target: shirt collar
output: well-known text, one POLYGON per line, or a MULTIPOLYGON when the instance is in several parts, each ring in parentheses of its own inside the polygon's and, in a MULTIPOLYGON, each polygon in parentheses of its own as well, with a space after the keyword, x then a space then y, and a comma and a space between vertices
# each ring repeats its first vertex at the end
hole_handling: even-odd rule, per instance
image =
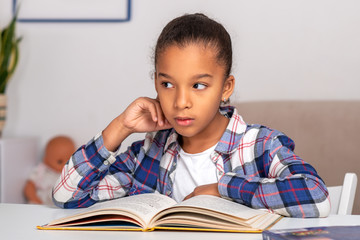
POLYGON ((178 136, 178 135, 175 130, 173 127, 170 131, 170 132, 166 140, 164 148, 166 152, 173 144, 176 144, 176 148, 179 149, 179 145, 177 140, 178 136))
POLYGON ((247 126, 243 119, 238 113, 236 108, 232 106, 226 106, 220 108, 221 113, 226 116, 230 117, 230 120, 226 129, 224 133, 218 143, 215 149, 215 151, 226 154, 228 154, 236 150, 244 133, 245 133, 247 126))
MULTIPOLYGON (((222 114, 230 119, 230 120, 226 129, 215 149, 215 151, 226 154, 228 154, 235 150, 239 144, 241 138, 247 127, 247 125, 242 118, 238 113, 236 108, 232 106, 221 106, 219 110, 222 114)), ((174 144, 176 144, 176 148, 178 151, 180 147, 177 140, 178 139, 178 135, 175 130, 176 129, 171 129, 167 139, 164 147, 165 151, 169 148, 174 144)))

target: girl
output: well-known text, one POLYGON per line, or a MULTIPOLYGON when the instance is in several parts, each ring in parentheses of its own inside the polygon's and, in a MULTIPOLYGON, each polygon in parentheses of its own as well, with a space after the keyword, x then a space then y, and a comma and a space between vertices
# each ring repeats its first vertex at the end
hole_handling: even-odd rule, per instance
POLYGON ((53 190, 54 201, 57 206, 68 208, 87 207, 99 201, 143 193, 156 192, 167 195, 178 201, 205 194, 228 198, 239 203, 259 209, 267 209, 286 216, 301 217, 323 217, 329 215, 330 207, 326 186, 313 167, 293 153, 294 145, 293 141, 280 132, 258 125, 246 125, 234 107, 220 106, 222 102, 227 102, 234 89, 235 79, 230 75, 232 63, 232 50, 230 36, 222 25, 201 14, 192 14, 176 18, 166 25, 158 39, 155 50, 155 86, 158 96, 154 99, 144 97, 137 99, 132 103, 99 134, 86 145, 77 150, 63 169, 62 174, 53 190), (144 140, 133 143, 125 153, 119 153, 117 149, 126 137, 135 132, 148 132, 144 140))

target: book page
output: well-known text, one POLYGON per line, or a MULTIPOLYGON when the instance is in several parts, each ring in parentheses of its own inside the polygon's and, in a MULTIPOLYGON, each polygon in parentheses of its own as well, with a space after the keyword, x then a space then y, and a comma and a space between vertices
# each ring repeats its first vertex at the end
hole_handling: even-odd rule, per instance
POLYGON ((147 224, 155 214, 164 209, 174 205, 176 201, 164 195, 159 194, 155 194, 149 193, 151 194, 141 194, 124 198, 122 202, 116 202, 118 203, 111 208, 122 208, 135 214, 140 216, 147 224))
POLYGON ((209 195, 199 195, 177 204, 158 213, 149 224, 152 227, 176 227, 205 228, 240 231, 240 229, 244 229, 257 231, 265 228, 278 219, 280 215, 270 213, 266 211, 253 209, 238 203, 222 198, 209 195))
POLYGON ((67 210, 67 216, 63 218, 52 221, 49 225, 62 223, 66 221, 72 221, 72 220, 90 216, 94 216, 101 213, 112 214, 117 214, 131 217, 146 225, 156 213, 177 203, 176 201, 164 195, 153 193, 148 194, 141 194, 117 199, 98 203, 88 208, 84 209, 76 209, 73 213, 71 210, 67 210))
POLYGON ((219 212, 237 217, 245 220, 261 214, 266 214, 265 211, 253 209, 241 204, 224 199, 219 197, 208 195, 200 195, 191 198, 176 205, 177 206, 182 206, 199 207, 219 212))

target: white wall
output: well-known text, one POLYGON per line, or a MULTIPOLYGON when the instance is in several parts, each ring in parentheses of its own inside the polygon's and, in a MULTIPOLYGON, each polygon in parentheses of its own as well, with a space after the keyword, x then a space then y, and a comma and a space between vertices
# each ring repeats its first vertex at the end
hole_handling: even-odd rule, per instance
MULTIPOLYGON (((127 23, 87 24, 18 23, 18 33, 24 38, 21 44, 21 59, 17 70, 8 89, 8 120, 3 135, 5 137, 38 136, 42 149, 48 139, 57 134, 66 134, 72 136, 78 145, 85 143, 94 135, 101 130, 133 100, 140 96, 155 96, 151 74, 153 69, 151 56, 156 39, 164 25, 170 20, 184 13, 203 12, 223 23, 232 36, 234 47, 234 63, 233 72, 237 80, 237 88, 232 100, 245 101, 270 100, 359 100, 360 76, 360 2, 355 0, 256 0, 252 1, 240 0, 133 0, 132 19, 127 23)), ((11 0, 0 0, 0 25, 2 26, 11 18, 11 0)), ((134 137, 127 141, 125 145, 132 141, 134 137)))

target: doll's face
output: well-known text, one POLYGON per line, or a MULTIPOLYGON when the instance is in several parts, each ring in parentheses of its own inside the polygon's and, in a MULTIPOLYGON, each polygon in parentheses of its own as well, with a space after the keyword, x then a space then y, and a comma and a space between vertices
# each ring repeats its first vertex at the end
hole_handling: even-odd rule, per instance
POLYGON ((75 149, 74 142, 73 144, 72 140, 66 137, 54 137, 48 144, 46 148, 44 159, 44 163, 55 171, 60 172, 65 164, 70 158, 73 153, 74 153, 75 149))

